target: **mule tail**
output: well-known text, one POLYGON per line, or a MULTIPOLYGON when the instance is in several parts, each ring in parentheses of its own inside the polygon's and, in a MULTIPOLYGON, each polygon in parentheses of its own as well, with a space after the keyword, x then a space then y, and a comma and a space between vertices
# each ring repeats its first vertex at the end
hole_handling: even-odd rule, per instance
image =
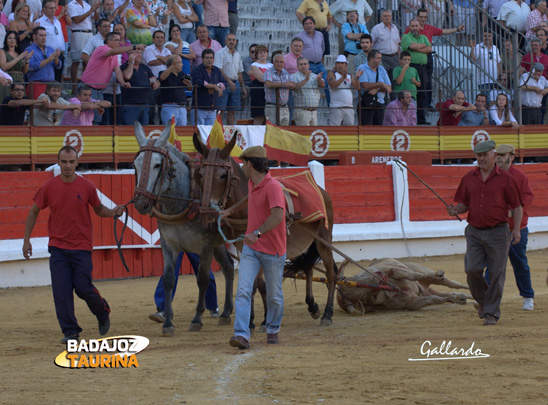
POLYGON ((295 275, 309 270, 319 262, 320 256, 315 243, 313 242, 308 249, 295 259, 286 262, 284 269, 284 277, 291 277, 295 275))

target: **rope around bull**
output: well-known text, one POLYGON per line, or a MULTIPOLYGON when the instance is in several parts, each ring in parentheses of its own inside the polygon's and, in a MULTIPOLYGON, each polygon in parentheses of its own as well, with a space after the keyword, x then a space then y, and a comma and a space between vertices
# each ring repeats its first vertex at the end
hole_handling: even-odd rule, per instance
POLYGON ((127 227, 128 217, 129 219, 128 205, 134 203, 134 197, 127 203, 122 205, 125 212, 125 216, 124 223, 120 237, 118 240, 117 231, 117 220, 122 216, 115 215, 113 219, 114 235, 115 240, 118 250, 119 255, 126 271, 129 273, 130 271, 123 255, 122 249, 122 245, 123 235, 127 227))

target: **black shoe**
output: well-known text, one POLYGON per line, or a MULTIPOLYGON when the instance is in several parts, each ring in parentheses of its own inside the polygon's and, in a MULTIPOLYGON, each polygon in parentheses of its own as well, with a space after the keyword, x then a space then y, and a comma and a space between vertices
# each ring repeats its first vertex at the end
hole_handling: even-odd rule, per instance
POLYGON ((100 322, 99 320, 98 326, 99 334, 102 336, 107 334, 110 328, 110 318, 108 315, 104 322, 100 322))
POLYGON ((67 334, 62 338, 60 342, 63 344, 65 344, 70 340, 74 340, 78 341, 79 337, 79 335, 77 334, 67 334))

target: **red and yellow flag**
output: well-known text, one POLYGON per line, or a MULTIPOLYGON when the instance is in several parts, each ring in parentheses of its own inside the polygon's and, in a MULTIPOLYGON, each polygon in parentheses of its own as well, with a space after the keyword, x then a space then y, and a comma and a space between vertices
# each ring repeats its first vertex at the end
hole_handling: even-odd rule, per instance
POLYGON ((308 137, 277 127, 267 120, 266 127, 266 131, 264 139, 264 146, 267 151, 267 157, 272 160, 283 161, 294 165, 303 166, 307 166, 312 144, 308 137))
POLYGON ((175 146, 177 150, 182 151, 182 146, 181 141, 177 134, 175 130, 176 123, 175 118, 176 117, 172 116, 171 121, 171 127, 170 136, 168 141, 175 146))
MULTIPOLYGON (((230 140, 226 140, 224 136, 224 131, 222 123, 222 119, 220 114, 218 114, 215 121, 213 125, 209 136, 207 140, 207 145, 211 148, 216 148, 223 149, 230 140)), ((231 153, 231 157, 238 157, 244 151, 237 145, 235 145, 231 153)))

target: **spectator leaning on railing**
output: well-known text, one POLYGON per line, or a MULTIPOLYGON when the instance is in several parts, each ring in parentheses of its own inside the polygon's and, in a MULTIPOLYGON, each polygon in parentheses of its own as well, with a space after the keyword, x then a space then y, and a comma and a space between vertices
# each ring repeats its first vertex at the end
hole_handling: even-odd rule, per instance
POLYGON ((100 115, 103 114, 105 109, 110 107, 111 103, 107 101, 91 99, 92 91, 90 87, 82 84, 77 87, 76 97, 67 100, 72 104, 80 104, 80 110, 65 110, 61 124, 63 126, 91 126, 93 122, 94 112, 96 109, 100 115))
POLYGON ((215 52, 211 49, 205 49, 201 54, 202 63, 192 70, 192 82, 196 89, 196 93, 195 107, 197 104, 197 116, 196 125, 213 125, 216 117, 216 112, 215 107, 217 104, 217 99, 222 96, 227 84, 219 68, 214 65, 215 52))
POLYGON ((265 99, 266 103, 265 108, 265 114, 266 118, 277 125, 289 125, 289 110, 287 106, 289 95, 289 90, 295 89, 295 84, 291 79, 290 75, 284 68, 284 54, 276 54, 273 59, 273 67, 269 69, 264 73, 265 93, 265 99), (280 121, 276 123, 276 111, 277 105, 279 108, 279 113, 280 121), (278 94, 279 98, 276 97, 276 89, 278 89, 278 94))
POLYGON ((311 72, 309 68, 309 64, 306 58, 302 57, 297 60, 299 71, 289 76, 294 83, 293 89, 295 104, 295 112, 294 117, 295 125, 307 126, 311 125, 314 126, 318 124, 317 113, 321 96, 319 88, 325 88, 325 83, 321 72, 317 75, 311 72))
POLYGON ((332 126, 349 125, 354 125, 353 90, 359 91, 359 78, 364 71, 357 72, 354 78, 348 72, 348 64, 345 55, 339 55, 336 60, 335 65, 335 69, 329 72, 327 79, 332 94, 331 105, 329 109, 328 124, 332 126))
POLYGON ((548 81, 542 74, 545 69, 543 65, 538 63, 533 66, 532 74, 528 72, 525 73, 521 76, 520 81, 522 112, 522 125, 538 125, 542 124, 542 114, 541 109, 543 96, 548 93, 548 81))
POLYGON ((475 103, 476 111, 467 111, 462 113, 460 123, 457 125, 462 126, 477 126, 488 125, 489 123, 487 107, 487 99, 485 94, 479 94, 476 96, 475 103))
POLYGON ((476 107, 473 105, 466 102, 464 93, 460 90, 456 90, 452 98, 444 102, 441 107, 440 116, 437 125, 440 126, 458 126, 462 116, 462 114, 468 111, 475 111, 476 107))
POLYGON ((79 115, 81 107, 79 104, 72 104, 61 97, 62 84, 58 82, 53 82, 48 84, 44 93, 39 96, 37 100, 42 100, 46 101, 43 105, 34 107, 34 126, 55 126, 60 125, 65 110, 72 110, 73 115, 79 115))
POLYGON ((183 63, 181 57, 176 55, 168 56, 167 63, 167 69, 161 72, 159 76, 160 86, 160 98, 162 101, 161 120, 163 125, 168 125, 173 115, 177 126, 183 126, 187 124, 186 95, 185 91, 181 87, 191 85, 190 75, 183 73, 183 63))
POLYGON ((11 96, 5 97, 0 108, 0 125, 12 125, 19 126, 24 125, 26 113, 31 106, 40 106, 44 104, 45 100, 32 100, 25 97, 25 86, 21 83, 12 83, 10 89, 11 96))
POLYGON ((389 103, 386 107, 383 123, 384 126, 416 126, 416 106, 413 102, 411 92, 407 90, 399 92, 397 99, 389 103))
POLYGON ((489 110, 490 116, 490 123, 493 125, 503 126, 507 127, 511 127, 514 129, 518 129, 519 125, 517 121, 513 115, 511 110, 509 107, 508 98, 506 94, 502 93, 497 96, 495 100, 495 104, 491 106, 489 110))
POLYGON ((123 125, 134 125, 135 121, 139 121, 143 125, 149 125, 149 103, 151 90, 157 90, 160 84, 149 67, 145 63, 141 63, 143 58, 141 50, 131 51, 128 62, 121 67, 125 79, 131 85, 122 89, 123 117, 123 125))

